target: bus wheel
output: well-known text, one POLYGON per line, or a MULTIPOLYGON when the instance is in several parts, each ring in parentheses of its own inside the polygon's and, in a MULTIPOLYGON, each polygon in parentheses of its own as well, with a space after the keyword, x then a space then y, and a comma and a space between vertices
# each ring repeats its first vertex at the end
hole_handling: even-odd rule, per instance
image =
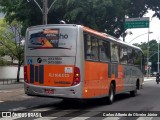
POLYGON ((108 103, 111 104, 114 102, 115 94, 115 89, 113 84, 110 85, 108 100, 108 103))
POLYGON ((137 94, 137 88, 136 90, 130 91, 130 95, 133 97, 135 97, 137 94))

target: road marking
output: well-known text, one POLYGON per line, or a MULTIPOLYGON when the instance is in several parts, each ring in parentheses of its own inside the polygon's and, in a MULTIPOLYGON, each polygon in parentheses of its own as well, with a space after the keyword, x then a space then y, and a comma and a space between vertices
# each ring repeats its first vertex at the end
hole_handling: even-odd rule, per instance
POLYGON ((62 111, 58 112, 48 115, 51 116, 58 116, 56 117, 52 117, 52 119, 55 119, 59 117, 63 117, 65 115, 69 114, 73 112, 80 111, 78 110, 60 110, 62 111))
POLYGON ((38 111, 42 112, 43 111, 47 111, 55 109, 55 108, 48 107, 46 108, 41 108, 33 110, 31 111, 38 111))
POLYGON ((44 117, 35 119, 33 120, 50 120, 58 118, 56 117, 44 117))
POLYGON ((4 102, 5 101, 0 101, 0 103, 4 102))
POLYGON ((121 118, 117 117, 107 117, 103 119, 101 120, 119 120, 121 118))
POLYGON ((0 93, 8 93, 13 92, 13 91, 1 90, 0 93))
POLYGON ((140 117, 136 120, 152 120, 153 117, 140 117))
POLYGON ((85 120, 91 117, 76 117, 69 120, 85 120))
POLYGON ((77 117, 75 117, 69 120, 85 120, 100 113, 102 112, 98 112, 90 111, 92 112, 88 112, 84 114, 80 115, 77 117), (90 117, 85 117, 85 116, 89 116, 90 117))
POLYGON ((9 111, 18 111, 23 110, 28 108, 24 107, 19 107, 17 108, 9 109, 9 111))

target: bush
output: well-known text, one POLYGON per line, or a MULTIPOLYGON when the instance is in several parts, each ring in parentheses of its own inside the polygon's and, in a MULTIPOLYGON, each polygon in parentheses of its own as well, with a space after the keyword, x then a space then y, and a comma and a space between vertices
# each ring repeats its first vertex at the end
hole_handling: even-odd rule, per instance
POLYGON ((3 66, 12 65, 12 62, 10 61, 6 61, 2 59, 0 59, 0 66, 3 66))

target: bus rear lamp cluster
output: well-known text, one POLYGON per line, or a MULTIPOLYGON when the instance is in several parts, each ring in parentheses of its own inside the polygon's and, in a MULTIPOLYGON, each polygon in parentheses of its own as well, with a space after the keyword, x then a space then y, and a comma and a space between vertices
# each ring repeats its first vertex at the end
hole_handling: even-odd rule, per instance
POLYGON ((75 67, 74 70, 74 76, 72 86, 75 85, 79 84, 80 82, 80 69, 77 67, 75 67))
POLYGON ((24 66, 24 80, 27 84, 28 83, 27 70, 27 66, 24 66))

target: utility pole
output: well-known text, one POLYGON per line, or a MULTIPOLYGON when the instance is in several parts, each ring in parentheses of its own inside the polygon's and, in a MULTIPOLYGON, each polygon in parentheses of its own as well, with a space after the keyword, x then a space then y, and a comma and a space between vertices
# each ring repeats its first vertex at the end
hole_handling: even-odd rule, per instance
POLYGON ((43 24, 46 25, 47 23, 48 11, 48 0, 43 0, 43 24))
POLYGON ((157 64, 158 70, 157 68, 158 71, 157 72, 159 73, 159 36, 158 39, 158 58, 157 62, 158 66, 157 64))
MULTIPOLYGON (((47 17, 48 19, 48 13, 54 4, 57 0, 54 0, 48 9, 48 0, 43 0, 43 6, 42 8, 36 0, 33 0, 37 5, 41 11, 43 15, 43 24, 46 25, 48 20, 47 17)), ((30 0, 26 0, 29 2, 30 2, 30 0)))
MULTIPOLYGON (((150 75, 150 71, 149 73, 150 68, 149 61, 149 36, 150 30, 150 26, 149 24, 148 31, 148 39, 147 52, 147 79, 150 75)), ((149 19, 149 23, 150 25, 150 21, 149 19)))

